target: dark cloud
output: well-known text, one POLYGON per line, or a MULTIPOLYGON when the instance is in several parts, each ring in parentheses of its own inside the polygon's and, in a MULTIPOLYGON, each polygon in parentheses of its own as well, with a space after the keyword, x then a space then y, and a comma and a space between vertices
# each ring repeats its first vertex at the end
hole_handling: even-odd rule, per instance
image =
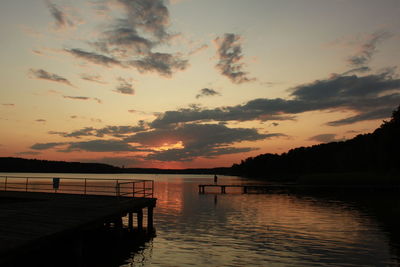
POLYGON ((43 123, 47 121, 44 119, 38 119, 34 121, 41 123, 43 123))
POLYGON ((63 152, 82 151, 95 152, 122 152, 143 151, 132 146, 126 142, 119 140, 89 140, 91 141, 75 142, 71 142, 69 143, 67 148, 58 151, 63 152))
POLYGON ((49 132, 49 134, 56 134, 65 137, 73 137, 94 136, 98 137, 111 136, 119 139, 105 140, 93 140, 78 142, 35 144, 31 148, 37 150, 43 150, 53 148, 57 146, 64 145, 60 152, 82 151, 99 152, 149 152, 148 156, 141 156, 143 159, 165 161, 190 161, 198 157, 204 157, 211 158, 222 155, 247 152, 255 150, 257 148, 248 147, 236 148, 230 146, 245 141, 255 141, 284 136, 284 134, 276 133, 261 134, 256 129, 240 128, 230 128, 221 124, 188 124, 180 125, 174 128, 164 129, 146 129, 145 122, 139 122, 138 126, 109 126, 99 129, 95 129, 91 127, 84 128, 70 133, 62 132, 49 132))
POLYGON ((400 89, 400 79, 393 79, 393 70, 387 70, 385 72, 373 75, 361 76, 352 75, 346 76, 338 76, 324 80, 317 80, 311 83, 298 86, 293 89, 291 95, 299 100, 316 101, 323 103, 328 101, 332 103, 336 100, 342 102, 346 102, 346 99, 351 98, 363 99, 376 98, 382 93, 396 89, 400 89))
POLYGON ((185 124, 183 125, 168 129, 156 129, 149 131, 137 133, 132 136, 127 138, 126 140, 148 146, 153 146, 162 145, 166 139, 170 143, 176 143, 180 141, 186 146, 193 146, 194 144, 201 147, 210 144, 229 144, 246 140, 247 141, 254 141, 263 139, 272 136, 265 134, 259 134, 256 129, 238 128, 228 128, 227 126, 218 124, 185 124))
POLYGON ((141 36, 140 35, 137 30, 137 25, 132 26, 128 19, 119 19, 111 29, 105 31, 103 39, 98 41, 93 44, 102 50, 106 52, 112 53, 113 51, 123 55, 132 54, 145 54, 149 53, 155 44, 151 41, 141 36))
POLYGON ((371 71, 371 69, 367 66, 363 66, 355 68, 345 71, 347 72, 342 73, 341 76, 345 76, 358 73, 365 73, 371 71))
POLYGON ((88 81, 89 81, 101 84, 105 84, 107 83, 103 81, 101 76, 99 75, 94 75, 82 73, 81 75, 81 79, 88 81))
POLYGON ((31 146, 30 148, 34 150, 45 150, 53 148, 67 144, 64 142, 52 142, 50 143, 37 143, 31 146))
POLYGON ((132 84, 125 79, 121 78, 118 78, 118 80, 120 83, 116 89, 113 91, 123 94, 134 95, 135 93, 134 89, 132 84))
POLYGON ((86 151, 91 152, 122 152, 145 151, 149 150, 143 150, 139 148, 133 146, 126 142, 122 140, 118 140, 112 139, 114 140, 93 140, 78 142, 49 143, 38 143, 31 146, 30 148, 34 150, 45 150, 55 148, 60 146, 64 146, 64 148, 58 150, 58 152, 86 151))
POLYGON ((338 136, 335 134, 320 134, 309 138, 308 140, 311 141, 316 141, 322 143, 327 143, 336 141, 340 141, 342 139, 337 139, 336 137, 338 136))
POLYGON ((196 97, 197 99, 201 97, 208 96, 214 96, 221 95, 221 94, 213 89, 208 88, 204 88, 202 89, 201 89, 199 94, 196 95, 196 97))
POLYGON ((101 99, 88 97, 82 96, 65 96, 64 94, 63 98, 75 100, 81 100, 85 101, 89 100, 93 100, 100 104, 102 103, 101 99))
POLYGON ((114 65, 123 67, 123 64, 119 61, 111 57, 99 54, 93 52, 89 52, 79 49, 73 48, 75 49, 65 49, 65 51, 75 56, 76 57, 86 60, 93 63, 109 67, 114 65))
POLYGON ((356 54, 348 58, 348 62, 350 66, 360 67, 368 64, 372 57, 377 51, 377 50, 376 46, 381 42, 391 37, 393 35, 392 34, 386 31, 378 31, 368 36, 365 41, 359 48, 356 54))
MULTIPOLYGON (((108 66, 116 65, 135 68, 141 72, 155 72, 164 76, 170 77, 174 72, 184 70, 188 67, 188 63, 186 59, 181 59, 182 55, 178 53, 174 54, 168 53, 155 52, 154 49, 161 45, 168 44, 173 36, 167 30, 170 23, 169 12, 163 0, 117 0, 114 2, 119 4, 123 13, 118 19, 113 20, 110 24, 106 26, 99 39, 89 42, 96 51, 100 53, 87 52, 80 49, 67 49, 66 51, 78 57, 97 64, 108 66)), ((102 11, 113 12, 105 7, 102 11)), ((127 90, 119 90, 122 92, 127 92, 127 90)))
POLYGON ((66 13, 62 10, 55 4, 50 1, 51 0, 45 0, 46 4, 51 14, 55 21, 55 24, 57 28, 63 28, 73 26, 74 24, 68 17, 66 13))
POLYGON ((88 100, 92 99, 90 97, 78 96, 63 96, 63 98, 71 99, 76 100, 88 100))
POLYGON ((167 39, 170 35, 166 28, 170 25, 169 12, 163 0, 118 0, 124 7, 127 13, 127 19, 129 23, 132 28, 141 30, 149 33, 155 38, 159 40, 167 39))
POLYGON ((122 137, 128 134, 131 134, 147 130, 144 122, 140 121, 137 126, 107 126, 103 128, 97 129, 90 127, 86 127, 75 131, 69 132, 62 132, 50 131, 49 134, 59 135, 63 137, 71 137, 78 138, 88 136, 104 137, 105 136, 122 137))
POLYGON ((145 158, 149 160, 166 161, 177 161, 184 162, 191 161, 196 158, 201 157, 210 158, 214 158, 221 155, 225 155, 239 153, 244 153, 256 150, 259 148, 249 148, 221 147, 212 147, 214 148, 192 149, 173 149, 152 153, 145 158))
POLYGON ((185 124, 174 128, 166 129, 155 129, 150 131, 138 133, 125 139, 126 141, 131 142, 138 143, 146 147, 158 147, 168 145, 182 144, 182 148, 176 149, 172 149, 161 151, 155 151, 147 156, 148 159, 164 161, 190 161, 197 157, 214 157, 220 155, 251 151, 256 148, 238 148, 230 147, 230 145, 244 141, 255 141, 275 137, 280 137, 285 135, 279 133, 261 134, 255 129, 239 128, 228 128, 227 126, 219 124, 185 124))
POLYGON ((358 115, 334 121, 327 123, 327 125, 332 126, 338 126, 350 124, 362 121, 370 120, 383 119, 388 118, 392 111, 393 111, 393 107, 389 107, 381 109, 373 110, 369 112, 365 112, 358 115))
POLYGON ((227 77, 234 83, 239 84, 252 81, 256 79, 248 77, 248 73, 243 71, 243 63, 241 63, 242 58, 243 58, 241 45, 240 41, 241 37, 239 35, 230 33, 226 33, 223 37, 218 37, 214 40, 216 44, 217 48, 217 53, 219 61, 216 66, 220 70, 221 74, 227 77))
POLYGON ((168 127, 171 125, 180 123, 210 121, 240 121, 259 120, 263 121, 272 120, 286 120, 293 119, 293 115, 286 115, 282 114, 284 109, 289 109, 291 105, 291 102, 283 99, 255 99, 243 105, 232 106, 228 107, 221 107, 213 109, 204 109, 197 107, 184 108, 174 111, 167 111, 158 115, 157 117, 150 125, 155 128, 161 128, 168 127))
MULTIPOLYGON (((261 98, 252 100, 244 104, 235 106, 221 107, 213 109, 204 109, 197 107, 184 108, 174 111, 167 111, 158 115, 156 119, 150 123, 151 126, 157 128, 169 127, 174 124, 183 123, 205 121, 246 121, 257 120, 261 121, 274 120, 289 120, 294 118, 294 115, 304 112, 322 110, 335 110, 337 109, 351 111, 358 114, 356 118, 349 118, 349 121, 344 120, 340 122, 331 122, 330 125, 337 125, 347 123, 352 123, 356 119, 361 120, 378 118, 380 116, 384 116, 385 112, 391 110, 400 103, 400 80, 393 77, 393 70, 386 70, 385 72, 363 76, 350 75, 348 76, 342 76, 338 75, 324 80, 317 80, 311 83, 300 85, 291 89, 291 99, 287 99, 277 98, 273 99, 261 98)), ((385 117, 390 116, 391 112, 388 112, 385 117)))
POLYGON ((30 74, 33 75, 34 78, 52 81, 67 84, 65 85, 73 86, 70 82, 70 81, 63 77, 53 73, 50 73, 42 69, 30 69, 30 74))
POLYGON ((4 103, 0 105, 3 105, 1 106, 13 107, 16 105, 12 103, 4 103))
POLYGON ((139 71, 144 73, 147 72, 156 72, 164 76, 169 77, 175 72, 179 70, 185 70, 188 66, 188 60, 182 59, 178 56, 170 54, 164 53, 150 53, 141 59, 130 61, 130 65, 136 67, 139 71))

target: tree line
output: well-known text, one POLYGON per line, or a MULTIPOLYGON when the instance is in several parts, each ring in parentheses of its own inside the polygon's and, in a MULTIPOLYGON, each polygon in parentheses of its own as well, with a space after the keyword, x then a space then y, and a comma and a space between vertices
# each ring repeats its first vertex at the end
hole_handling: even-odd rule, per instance
POLYGON ((319 173, 369 172, 388 173, 399 173, 400 165, 399 155, 400 147, 400 105, 393 113, 390 121, 384 121, 374 132, 366 134, 361 134, 349 140, 316 145, 308 147, 301 147, 289 150, 287 153, 277 154, 273 154, 269 153, 260 155, 242 160, 240 164, 234 164, 231 168, 231 174, 243 176, 269 178, 290 177, 295 178, 302 174, 319 173))

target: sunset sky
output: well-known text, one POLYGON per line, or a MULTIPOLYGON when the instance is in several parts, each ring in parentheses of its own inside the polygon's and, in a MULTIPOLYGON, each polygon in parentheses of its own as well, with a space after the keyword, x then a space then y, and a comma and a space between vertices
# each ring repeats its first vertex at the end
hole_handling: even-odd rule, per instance
POLYGON ((229 166, 248 157, 264 153, 283 153, 292 148, 351 138, 359 134, 373 131, 400 103, 400 1, 396 0, 162 0, 0 0, 0 156, 88 162, 99 162, 128 167, 187 168, 229 166))

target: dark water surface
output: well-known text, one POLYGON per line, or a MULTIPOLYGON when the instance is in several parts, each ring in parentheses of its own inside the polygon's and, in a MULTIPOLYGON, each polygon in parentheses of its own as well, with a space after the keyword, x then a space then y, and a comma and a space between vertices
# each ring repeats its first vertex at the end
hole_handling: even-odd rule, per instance
MULTIPOLYGON (((228 189, 228 194, 220 194, 216 191, 199 195, 197 185, 203 183, 213 183, 213 177, 202 175, 117 175, 121 178, 155 179, 155 196, 158 200, 154 215, 156 237, 131 249, 116 260, 103 266, 161 266, 166 267, 171 266, 400 266, 398 241, 400 232, 397 228, 400 212, 400 204, 398 195, 370 193, 353 196, 337 194, 330 195, 318 194, 241 194, 239 190, 228 189)), ((220 176, 218 182, 222 184, 249 183, 249 181, 236 177, 220 176)), ((116 175, 90 175, 90 177, 113 177, 116 175)), ((70 178, 75 175, 67 174, 70 178)))

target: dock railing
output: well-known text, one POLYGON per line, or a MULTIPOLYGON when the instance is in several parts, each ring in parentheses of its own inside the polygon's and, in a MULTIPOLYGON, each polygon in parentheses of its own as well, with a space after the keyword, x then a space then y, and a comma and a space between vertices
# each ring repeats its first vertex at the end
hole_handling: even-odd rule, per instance
POLYGON ((61 177, 37 177, 15 176, 0 176, 0 191, 12 191, 35 192, 42 192, 66 194, 93 195, 108 195, 120 197, 132 197, 153 198, 154 194, 154 180, 148 180, 126 179, 119 178, 117 179, 109 178, 83 178, 61 177))

